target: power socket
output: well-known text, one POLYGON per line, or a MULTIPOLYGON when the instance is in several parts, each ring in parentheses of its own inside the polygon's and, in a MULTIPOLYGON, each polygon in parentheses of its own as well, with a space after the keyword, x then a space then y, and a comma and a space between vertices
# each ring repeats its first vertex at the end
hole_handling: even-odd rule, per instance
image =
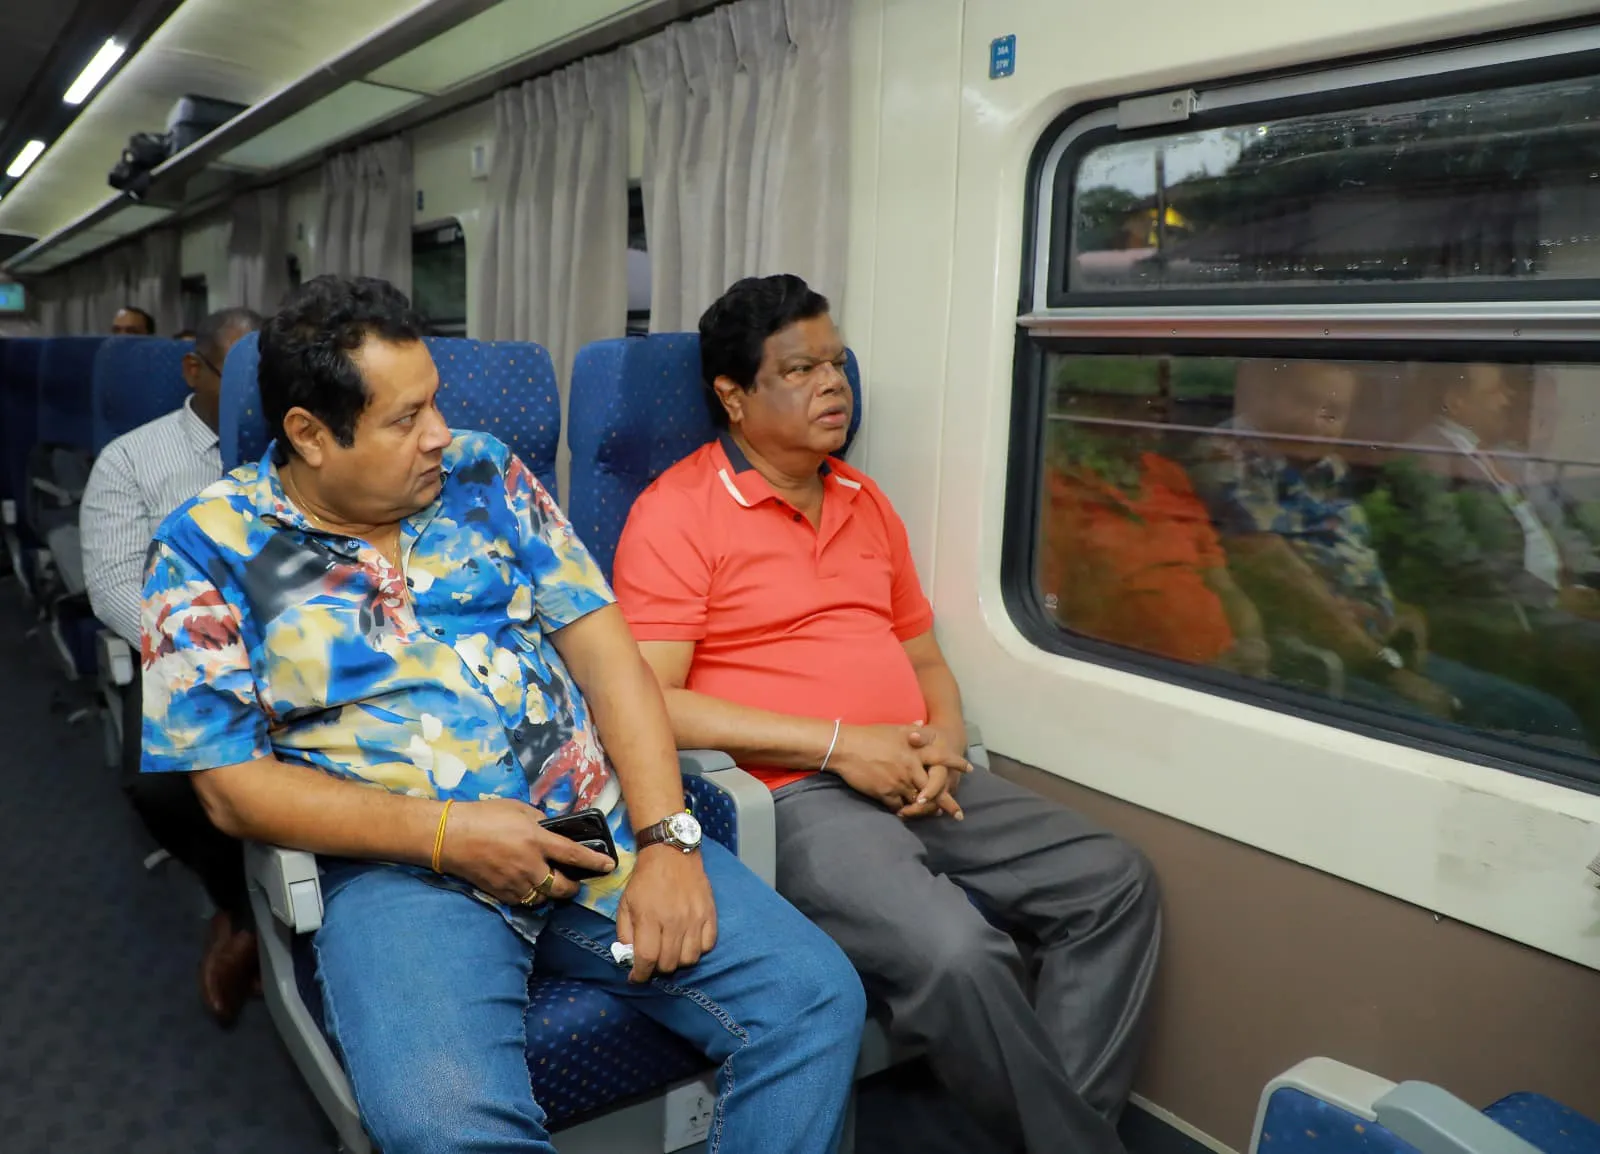
POLYGON ((709 1132, 717 1097, 714 1076, 707 1076, 672 1089, 665 1095, 665 1112, 663 1152, 668 1154, 705 1140, 709 1132))

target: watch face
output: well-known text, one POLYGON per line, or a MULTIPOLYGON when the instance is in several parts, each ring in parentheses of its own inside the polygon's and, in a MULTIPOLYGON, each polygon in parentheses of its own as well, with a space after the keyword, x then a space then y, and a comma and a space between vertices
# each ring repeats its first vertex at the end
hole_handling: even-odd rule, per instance
POLYGON ((691 848, 698 845, 702 837, 702 830, 696 818, 688 813, 677 813, 665 819, 668 837, 678 845, 691 848))

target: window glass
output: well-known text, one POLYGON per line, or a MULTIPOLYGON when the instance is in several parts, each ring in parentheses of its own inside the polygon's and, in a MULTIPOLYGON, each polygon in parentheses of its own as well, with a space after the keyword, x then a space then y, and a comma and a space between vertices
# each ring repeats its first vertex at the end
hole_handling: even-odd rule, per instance
POLYGON ((1043 357, 1047 388, 1033 569, 1038 596, 1060 630, 1152 656, 1261 681, 1376 712, 1594 760, 1600 747, 1600 436, 1600 366, 1142 355, 1082 355, 1063 348, 1043 357))
POLYGON ((1600 79, 1582 78, 1108 143, 1082 154, 1057 219, 1070 221, 1069 291, 1141 291, 1250 286, 1315 286, 1600 277, 1600 79))
POLYGON ((413 234, 413 304, 429 320, 433 333, 442 336, 465 336, 467 320, 466 275, 466 246, 463 231, 459 225, 452 223, 420 230, 413 234))

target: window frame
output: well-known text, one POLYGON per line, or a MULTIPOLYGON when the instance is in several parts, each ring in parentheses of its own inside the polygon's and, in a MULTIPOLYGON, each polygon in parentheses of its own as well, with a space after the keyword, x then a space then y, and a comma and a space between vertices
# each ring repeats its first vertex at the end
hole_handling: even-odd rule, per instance
POLYGON ((1594 794, 1600 794, 1600 760, 1517 746, 1498 738, 1388 714, 1285 686, 1146 654, 1065 629, 1044 606, 1037 580, 1043 453, 1050 390, 1045 367, 1049 354, 1247 357, 1329 360, 1600 364, 1600 277, 1316 286, 1279 285, 1069 292, 1071 219, 1054 220, 1056 204, 1070 205, 1079 161, 1100 145, 1248 123, 1600 74, 1600 23, 1589 21, 1272 74, 1108 100, 1070 108, 1047 127, 1034 149, 1027 175, 999 584, 1007 614, 1028 644, 1053 654, 1092 663, 1594 794), (1117 129, 1118 111, 1134 101, 1188 93, 1193 112, 1181 119, 1130 130, 1117 129))
POLYGON ((470 253, 467 246, 467 229, 459 218, 452 216, 438 219, 412 228, 412 253, 414 262, 420 240, 426 236, 425 247, 445 248, 460 243, 463 254, 464 268, 468 269, 464 286, 462 309, 460 317, 443 319, 427 316, 431 335, 446 337, 465 337, 468 331, 469 315, 468 299, 470 295, 470 253), (454 229, 456 238, 448 242, 441 242, 436 235, 448 229, 454 229))

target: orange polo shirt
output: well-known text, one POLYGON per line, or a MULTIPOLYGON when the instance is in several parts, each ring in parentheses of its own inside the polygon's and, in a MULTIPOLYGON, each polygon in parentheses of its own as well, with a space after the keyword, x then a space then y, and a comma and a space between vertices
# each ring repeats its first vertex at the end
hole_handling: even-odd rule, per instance
MULTIPOLYGON (((925 700, 902 643, 931 629, 934 615, 913 567, 905 527, 883 493, 869 478, 835 458, 821 466, 825 489, 818 529, 773 491, 727 434, 665 471, 636 501, 621 537, 614 562, 614 591, 638 641, 695 641, 686 689, 772 712, 835 719, 851 724, 913 724, 926 718, 925 700)), ((816 772, 746 765, 772 789, 816 772)))

